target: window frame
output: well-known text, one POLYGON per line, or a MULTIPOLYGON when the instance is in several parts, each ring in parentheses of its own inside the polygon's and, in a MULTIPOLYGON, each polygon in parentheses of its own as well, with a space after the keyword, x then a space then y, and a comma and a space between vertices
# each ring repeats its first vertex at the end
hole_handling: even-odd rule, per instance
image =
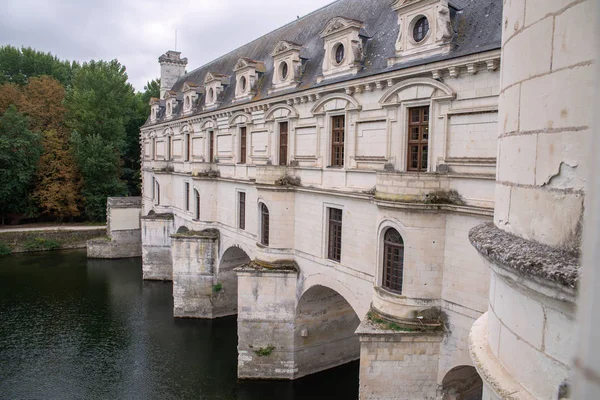
POLYGON ((347 135, 347 116, 345 112, 343 113, 336 113, 328 114, 329 125, 329 167, 336 168, 345 168, 345 163, 346 151, 345 147, 347 135), (334 144, 334 132, 335 126, 334 120, 341 119, 343 122, 343 139, 341 144, 334 144), (342 149, 341 165, 335 164, 335 146, 343 148, 342 149))
POLYGON ((200 221, 200 194, 198 189, 196 188, 194 188, 193 193, 194 191, 195 208, 194 212, 194 216, 196 221, 200 221))
POLYGON ((325 246, 326 244, 325 252, 326 258, 331 261, 341 263, 343 240, 343 219, 344 209, 336 206, 326 205, 326 237, 325 246), (338 216, 339 212, 339 220, 334 220, 333 218, 338 216), (332 233, 336 235, 336 238, 332 237, 332 233))
POLYGON ((237 190, 237 194, 236 198, 237 202, 237 228, 242 230, 246 230, 246 211, 247 199, 246 192, 242 190, 237 190))
POLYGON ((283 166, 288 166, 289 153, 290 133, 290 124, 289 120, 281 120, 277 121, 278 133, 278 165, 283 166), (282 132, 281 127, 285 124, 286 126, 286 131, 285 138, 286 136, 285 152, 285 156, 282 160, 282 132))
POLYGON ((209 151, 208 159, 209 163, 214 163, 214 153, 215 131, 213 130, 208 130, 208 153, 209 151))
POLYGON ((248 130, 247 126, 240 126, 239 129, 239 142, 240 154, 239 163, 242 164, 247 164, 247 160, 248 156, 247 152, 248 146, 248 133, 247 135, 248 130))
POLYGON ((190 211, 190 186, 191 186, 189 182, 184 182, 184 192, 185 200, 184 204, 185 208, 185 211, 190 211))
POLYGON ((185 144, 184 161, 188 163, 191 159, 192 155, 192 150, 191 146, 192 144, 191 133, 186 131, 185 136, 185 144))
POLYGON ((270 212, 268 206, 262 200, 258 203, 259 205, 259 240, 260 244, 266 247, 270 246, 270 212))
POLYGON ((381 259, 380 263, 381 269, 380 277, 381 281, 381 287, 387 291, 399 295, 403 295, 404 283, 404 277, 406 253, 406 244, 404 238, 398 229, 392 226, 386 226, 381 232, 381 239, 382 243, 381 254, 381 259), (386 236, 391 230, 395 231, 401 239, 401 244, 386 241, 386 236), (394 249, 398 251, 398 265, 394 266, 392 263, 394 254, 393 253, 394 249), (397 284, 399 281, 399 287, 393 287, 393 284, 394 276, 397 284), (392 269, 398 269, 399 273, 394 274, 392 269), (392 261, 387 254, 391 252, 392 261), (390 282, 388 286, 388 281, 390 282))

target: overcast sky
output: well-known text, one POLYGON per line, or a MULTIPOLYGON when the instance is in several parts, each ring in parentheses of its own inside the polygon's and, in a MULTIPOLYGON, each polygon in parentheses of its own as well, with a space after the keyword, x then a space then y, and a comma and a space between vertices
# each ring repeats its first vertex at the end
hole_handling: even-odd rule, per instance
POLYGON ((117 59, 126 66, 130 81, 137 90, 142 90, 146 82, 160 75, 160 69, 157 59, 161 54, 175 46, 175 32, 177 28, 177 48, 188 61, 188 72, 252 40, 333 1, 329 0, 96 0, 4 0, 0 14, 0 45, 25 46, 52 53, 63 59, 85 61, 92 59, 117 59))

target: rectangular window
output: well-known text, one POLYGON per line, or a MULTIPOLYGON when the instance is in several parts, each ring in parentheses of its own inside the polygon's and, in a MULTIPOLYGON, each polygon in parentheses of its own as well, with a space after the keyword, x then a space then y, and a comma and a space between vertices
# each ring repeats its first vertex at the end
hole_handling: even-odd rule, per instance
POLYGON ((156 160, 156 139, 153 138, 152 141, 152 159, 155 160, 156 160))
POLYGON ((188 211, 189 211, 190 205, 190 184, 186 182, 185 185, 185 210, 188 211))
POLYGON ((328 208, 328 216, 329 220, 328 229, 328 259, 340 262, 341 260, 342 229, 342 210, 334 208, 328 208))
POLYGON ((332 145, 331 166, 340 167, 344 167, 344 150, 345 128, 345 116, 336 116, 332 118, 332 145))
POLYGON ((239 217, 238 225, 239 229, 245 230, 245 222, 246 200, 246 193, 244 192, 238 192, 238 203, 239 209, 238 213, 239 217))
POLYGON ((191 156, 191 139, 190 134, 186 134, 185 138, 186 144, 185 157, 185 161, 189 161, 191 156))
POLYGON ((428 165, 428 151, 429 129, 429 106, 408 109, 408 170, 422 172, 427 171, 428 165))
POLYGON ((172 158, 172 138, 170 135, 168 138, 167 159, 169 162, 172 158))
POLYGON ((154 200, 156 197, 156 181, 155 177, 152 177, 152 199, 154 200))
POLYGON ((214 131, 210 131, 209 134, 209 162, 212 163, 214 162, 214 131))
POLYGON ((246 164, 247 142, 247 128, 245 127, 241 127, 240 130, 240 163, 242 164, 246 164))
POLYGON ((287 165, 288 143, 288 122, 283 122, 279 124, 279 137, 280 141, 279 146, 279 165, 287 165))

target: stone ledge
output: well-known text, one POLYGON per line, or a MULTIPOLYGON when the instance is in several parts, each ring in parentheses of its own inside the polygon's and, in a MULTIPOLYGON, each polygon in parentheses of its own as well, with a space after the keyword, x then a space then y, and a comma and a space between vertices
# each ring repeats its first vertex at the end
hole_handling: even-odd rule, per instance
POLYGON ((196 231, 190 230, 182 226, 176 233, 171 235, 171 239, 209 239, 214 240, 219 239, 220 235, 219 231, 216 229, 207 229, 200 231, 196 231))
POLYGON ((109 208, 116 208, 120 209, 125 208, 141 208, 142 202, 142 197, 108 197, 107 202, 109 208))
POLYGON ((579 259, 577 255, 556 249, 512 235, 498 228, 492 223, 486 223, 470 229, 469 239, 472 244, 484 258, 494 264, 519 273, 523 275, 540 279, 565 287, 572 290, 576 289, 579 277, 580 269, 579 259))
POLYGON ((251 262, 234 269, 237 272, 274 272, 295 273, 299 273, 299 268, 296 262, 292 260, 279 260, 271 262, 268 262, 257 259, 251 262))
POLYGON ((142 216, 141 219, 144 220, 172 220, 175 218, 174 217, 173 213, 155 213, 154 211, 150 211, 147 216, 142 216))

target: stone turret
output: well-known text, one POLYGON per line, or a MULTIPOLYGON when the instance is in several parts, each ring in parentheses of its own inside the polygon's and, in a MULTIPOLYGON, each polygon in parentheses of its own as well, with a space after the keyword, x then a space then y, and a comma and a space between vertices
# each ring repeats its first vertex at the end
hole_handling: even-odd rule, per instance
POLYGON ((591 166, 589 148, 593 115, 595 44, 598 23, 593 19, 595 1, 587 0, 568 4, 555 2, 504 2, 504 22, 499 110, 499 142, 494 223, 477 227, 470 231, 471 242, 484 258, 491 271, 489 311, 476 322, 471 331, 471 355, 484 381, 484 398, 499 399, 509 392, 514 399, 561 399, 566 390, 576 337, 575 302, 579 273, 579 255, 585 198, 589 190, 587 181, 591 166))
POLYGON ((175 83, 181 76, 185 74, 185 70, 188 62, 187 58, 180 58, 181 52, 171 50, 159 57, 159 61, 161 68, 161 77, 160 98, 164 100, 165 93, 172 88, 175 83))

